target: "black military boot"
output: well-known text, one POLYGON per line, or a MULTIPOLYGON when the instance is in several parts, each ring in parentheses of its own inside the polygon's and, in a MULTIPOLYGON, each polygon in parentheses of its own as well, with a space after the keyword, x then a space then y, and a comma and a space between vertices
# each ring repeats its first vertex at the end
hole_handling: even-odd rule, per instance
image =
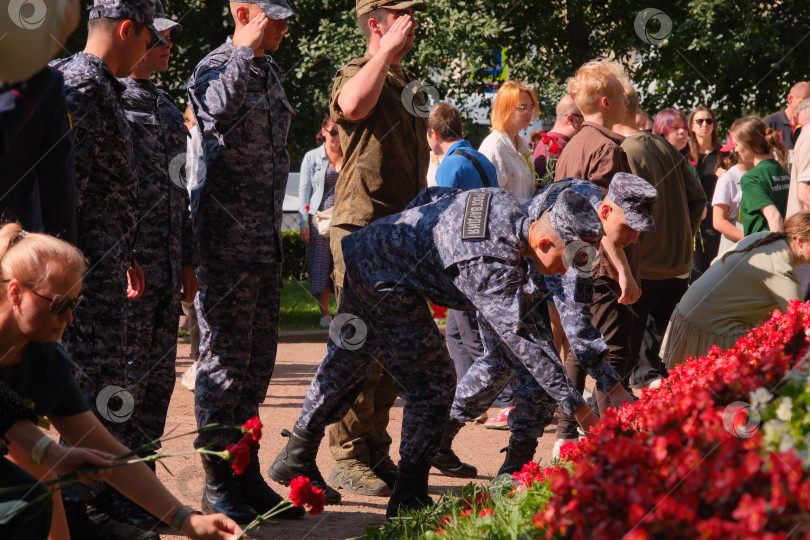
POLYGON ((323 490, 325 504, 339 504, 341 500, 340 494, 334 489, 327 485, 316 464, 316 457, 323 434, 314 434, 295 425, 291 434, 288 430, 282 430, 282 436, 289 437, 288 443, 274 461, 267 473, 271 479, 287 487, 293 479, 299 476, 303 476, 309 478, 312 485, 323 490))
POLYGON ((229 463, 217 457, 202 455, 202 462, 206 477, 202 500, 202 511, 208 514, 221 512, 240 524, 250 523, 259 513, 245 499, 241 493, 233 472, 229 463))
POLYGON ((498 475, 506 473, 513 473, 521 470, 524 465, 533 459, 538 443, 537 439, 519 440, 512 436, 509 441, 509 445, 500 452, 506 452, 506 456, 503 464, 499 470, 498 475))
POLYGON ((464 424, 452 420, 448 420, 445 425, 441 438, 440 445, 437 454, 430 459, 430 465, 436 468, 446 476, 461 478, 475 478, 477 475, 477 468, 471 465, 462 462, 452 449, 452 443, 455 437, 464 424))
MULTIPOLYGON (((234 477, 240 493, 247 502, 260 514, 264 514, 273 508, 284 499, 268 486, 262 476, 259 464, 259 446, 250 446, 250 461, 241 475, 235 475, 234 477)), ((274 517, 285 519, 300 518, 306 513, 304 508, 298 507, 290 507, 275 515, 274 517)))
POLYGON ((150 514, 144 509, 117 491, 111 490, 112 492, 106 493, 103 497, 99 497, 94 503, 97 508, 119 521, 128 523, 140 529, 150 531, 163 524, 159 520, 150 514))
POLYGON ((386 510, 386 518, 396 517, 401 510, 420 509, 432 505, 433 501, 428 494, 428 477, 430 464, 414 465, 400 461, 397 481, 386 510))

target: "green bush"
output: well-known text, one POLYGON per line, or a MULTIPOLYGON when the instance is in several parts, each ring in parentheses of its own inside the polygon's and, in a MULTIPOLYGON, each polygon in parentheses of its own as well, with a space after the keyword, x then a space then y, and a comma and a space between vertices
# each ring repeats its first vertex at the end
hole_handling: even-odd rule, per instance
POLYGON ((289 278, 300 281, 308 279, 307 258, 307 245, 303 240, 298 231, 282 231, 283 249, 283 254, 282 277, 285 279, 289 278))

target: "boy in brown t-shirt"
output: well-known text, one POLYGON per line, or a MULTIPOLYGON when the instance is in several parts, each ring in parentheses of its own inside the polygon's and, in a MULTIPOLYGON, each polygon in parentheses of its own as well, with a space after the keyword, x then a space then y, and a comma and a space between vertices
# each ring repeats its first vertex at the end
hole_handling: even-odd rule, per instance
MULTIPOLYGON (((614 175, 620 172, 630 172, 628 161, 620 145, 624 138, 609 128, 624 118, 626 105, 623 86, 614 73, 624 70, 613 61, 599 60, 589 62, 580 67, 574 77, 568 80, 568 91, 583 115, 584 119, 581 131, 573 136, 561 154, 555 170, 555 182, 572 176, 590 180, 606 191, 614 175)), ((640 297, 641 292, 637 285, 639 262, 637 246, 638 232, 629 230, 620 240, 604 237, 599 249, 601 262, 594 276, 594 287, 592 303, 593 324, 603 335, 608 345, 610 365, 623 376, 630 358, 630 332, 634 315, 628 306, 640 297)), ((564 442, 578 440, 576 421, 561 412, 558 418, 557 441, 554 450, 555 456, 564 442)), ((574 354, 569 349, 565 355, 565 365, 568 375, 578 390, 583 391, 586 374, 577 361, 574 354)))

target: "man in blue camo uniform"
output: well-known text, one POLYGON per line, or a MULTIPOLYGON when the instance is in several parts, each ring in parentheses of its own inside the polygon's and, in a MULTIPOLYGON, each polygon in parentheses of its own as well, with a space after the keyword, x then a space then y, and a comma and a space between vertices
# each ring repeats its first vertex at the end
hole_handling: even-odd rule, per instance
MULTIPOLYGON (((276 359, 279 313, 282 251, 281 236, 282 206, 291 162, 285 145, 293 111, 283 90, 281 69, 265 51, 277 51, 287 28, 286 20, 296 15, 284 1, 253 0, 229 4, 236 26, 235 34, 204 58, 195 69, 188 85, 189 100, 201 134, 201 157, 206 168, 205 178, 198 178, 191 195, 194 237, 199 251, 200 265, 197 269, 199 292, 197 301, 201 339, 195 391, 195 414, 199 427, 212 423, 239 425, 259 413, 259 405, 264 402, 276 359)), ((207 513, 221 512, 243 524, 276 505, 281 499, 263 480, 258 462, 258 446, 252 446, 250 464, 244 474, 236 476, 224 460, 202 456, 206 477, 202 507, 207 513)), ((240 433, 207 432, 199 435, 194 446, 221 450, 241 437, 240 433)), ((289 508, 281 517, 299 517, 304 513, 302 508, 289 508)))
MULTIPOLYGON (((180 310, 180 290, 192 298, 196 290, 188 197, 178 165, 184 165, 188 133, 183 117, 169 94, 159 88, 150 80, 153 71, 165 71, 168 67, 171 38, 181 32, 181 25, 167 18, 158 0, 154 26, 167 43, 150 49, 128 78, 119 79, 126 87, 121 96, 121 101, 131 128, 138 182, 138 201, 141 219, 134 245, 134 253, 142 268, 149 286, 140 299, 128 302, 127 323, 127 371, 134 383, 127 388, 134 400, 134 412, 128 421, 120 425, 119 439, 130 448, 137 448, 163 435, 169 403, 174 386, 177 333, 180 310)), ((117 517, 145 529, 154 528, 159 522, 122 495, 115 492, 109 495, 114 501, 117 517)))
MULTIPOLYGON (((621 377, 608 362, 608 349, 602 334, 592 325, 593 275, 599 263, 598 254, 580 266, 574 260, 565 275, 535 276, 543 280, 560 315, 561 323, 578 363, 596 382, 601 405, 608 403, 617 406, 630 398, 619 382, 621 377)), ((572 178, 553 183, 523 205, 529 215, 535 215, 548 209, 563 191, 570 190, 585 196, 599 216, 606 235, 621 235, 625 241, 637 241, 638 232, 655 230, 651 212, 657 198, 657 191, 645 180, 628 173, 616 173, 606 194, 591 181, 572 178), (613 209, 604 214, 604 208, 618 207, 620 214, 613 209)), ((452 459, 459 462, 457 467, 471 467, 460 461, 451 448, 454 437, 463 426, 486 410, 513 375, 513 371, 498 354, 491 354, 491 347, 499 347, 492 335, 481 335, 489 353, 478 359, 458 384, 449 420, 445 428, 437 457, 445 464, 452 459)), ((516 372, 515 407, 509 417, 510 439, 499 474, 515 472, 534 457, 538 439, 552 419, 554 410, 553 402, 539 400, 542 390, 525 369, 519 367, 516 372)))
POLYGON ((454 395, 454 368, 443 338, 432 319, 425 297, 454 310, 479 312, 481 323, 501 344, 494 348, 511 364, 525 365, 550 397, 576 416, 586 430, 594 419, 580 394, 572 388, 552 343, 550 332, 530 311, 531 297, 547 294, 534 277, 535 272, 551 274, 566 270, 562 260, 566 242, 581 241, 593 246, 602 237, 602 226, 585 198, 570 190, 561 195, 551 210, 540 218, 528 216, 517 200, 503 189, 491 188, 461 192, 446 188, 431 188, 422 192, 404 212, 380 219, 342 240, 347 269, 340 310, 330 331, 327 354, 310 387, 301 414, 288 443, 272 465, 268 475, 284 484, 299 475, 307 476, 319 487, 326 485, 314 461, 325 426, 340 419, 353 402, 381 354, 397 386, 398 394, 406 401, 401 438, 399 473, 387 510, 388 517, 398 514, 401 506, 413 508, 430 504, 427 488, 429 458, 435 455, 454 395))
MULTIPOLYGON (((126 361, 127 297, 137 299, 144 291, 143 274, 133 255, 133 246, 139 221, 138 186, 134 163, 130 128, 120 101, 124 86, 115 76, 125 77, 143 56, 152 41, 164 42, 153 24, 156 11, 154 0, 95 0, 89 18, 87 43, 84 50, 68 58, 55 60, 50 65, 63 73, 65 94, 73 132, 77 198, 77 244, 89 261, 89 270, 83 278, 85 301, 73 312, 74 322, 64 332, 63 344, 76 366, 76 378, 91 409, 110 432, 127 444, 125 435, 131 431, 126 423, 133 412, 128 388, 137 383, 141 373, 129 373, 126 361)), ((105 501, 106 484, 95 483, 89 486, 75 485, 63 490, 65 501, 74 501, 78 518, 85 501, 97 505, 105 501)))

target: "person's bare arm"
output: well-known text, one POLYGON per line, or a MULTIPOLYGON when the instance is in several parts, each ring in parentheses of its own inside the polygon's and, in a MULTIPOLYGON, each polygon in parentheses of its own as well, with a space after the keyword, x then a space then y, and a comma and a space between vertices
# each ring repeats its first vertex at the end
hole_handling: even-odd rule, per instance
POLYGON ((803 210, 807 210, 810 209, 810 183, 804 182, 799 182, 797 188, 797 193, 798 199, 803 210))
MULTIPOLYGON (((171 525, 172 516, 184 505, 173 496, 143 462, 111 469, 107 482, 127 497, 164 522, 171 525)), ((76 415, 51 418, 52 423, 66 441, 73 446, 91 448, 119 456, 130 451, 115 439, 91 412, 87 411, 76 415)), ((203 516, 192 514, 182 522, 181 532, 193 538, 218 538, 225 539, 230 538, 232 534, 241 532, 238 525, 224 515, 219 514, 203 516)))
POLYGON ((622 246, 612 243, 606 236, 602 238, 601 243, 613 264, 616 268, 619 275, 619 282, 621 289, 621 296, 618 301, 622 304, 634 304, 640 297, 642 292, 632 275, 626 255, 622 246))
POLYGON ((713 206, 713 210, 712 223, 714 228, 719 232, 735 242, 739 242, 744 237, 744 233, 730 222, 728 218, 729 206, 724 204, 718 203, 713 206))
POLYGON ((387 73, 393 59, 403 47, 416 24, 411 16, 406 15, 397 18, 388 31, 381 39, 379 49, 368 63, 361 68, 359 72, 346 82, 337 98, 337 105, 346 116, 353 121, 357 121, 367 117, 379 99, 387 73))
POLYGON ((767 221, 769 230, 772 232, 784 232, 784 226, 783 219, 781 214, 775 205, 768 205, 760 210, 767 221))

